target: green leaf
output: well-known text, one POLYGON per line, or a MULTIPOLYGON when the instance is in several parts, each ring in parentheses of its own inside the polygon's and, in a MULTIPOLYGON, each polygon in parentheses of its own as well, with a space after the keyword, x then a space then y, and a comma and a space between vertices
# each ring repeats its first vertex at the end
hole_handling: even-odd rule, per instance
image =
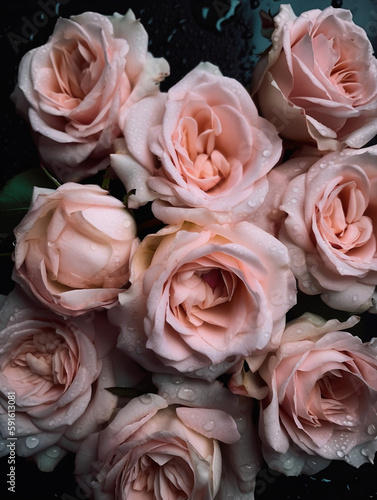
POLYGON ((12 243, 14 238, 13 233, 13 229, 17 226, 28 211, 33 191, 34 186, 49 188, 56 188, 55 184, 50 180, 41 168, 32 168, 17 175, 8 181, 0 192, 0 244, 1 252, 8 252, 13 250, 12 243))

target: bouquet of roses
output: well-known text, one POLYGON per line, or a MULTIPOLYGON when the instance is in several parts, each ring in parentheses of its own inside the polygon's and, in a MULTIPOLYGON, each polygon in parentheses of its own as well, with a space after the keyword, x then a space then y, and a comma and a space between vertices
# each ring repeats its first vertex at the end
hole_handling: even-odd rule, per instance
POLYGON ((264 459, 270 468, 290 476, 316 473, 337 459, 357 467, 373 460, 377 447, 377 343, 347 331, 359 322, 361 313, 377 313, 377 146, 369 144, 377 132, 377 60, 364 30, 353 23, 350 11, 340 9, 310 10, 296 17, 290 5, 281 5, 277 16, 262 12, 263 30, 271 43, 256 66, 249 91, 209 62, 203 62, 165 93, 158 86, 170 73, 169 63, 148 53, 148 34, 131 11, 109 17, 91 12, 59 20, 48 42, 24 55, 12 100, 30 125, 50 187, 35 187, 27 214, 15 228, 13 289, 3 300, 0 319, 0 453, 31 457, 42 471, 51 471, 67 452, 76 453, 76 477, 85 494, 99 500, 145 498, 168 499, 253 499, 256 477, 264 459), (317 297, 318 315, 304 308, 317 297), (332 314, 325 319, 320 314, 324 307, 332 314))

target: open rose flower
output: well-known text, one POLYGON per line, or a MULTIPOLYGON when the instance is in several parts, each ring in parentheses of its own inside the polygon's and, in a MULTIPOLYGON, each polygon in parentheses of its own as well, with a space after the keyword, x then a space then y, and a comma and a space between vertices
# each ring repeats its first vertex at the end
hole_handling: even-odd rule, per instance
POLYGON ((264 457, 269 465, 287 475, 297 475, 302 472, 313 473, 328 465, 330 460, 343 460, 356 467, 373 460, 377 447, 377 346, 375 340, 365 344, 357 337, 343 330, 353 326, 358 320, 354 317, 343 324, 336 320, 326 321, 311 314, 307 314, 289 323, 282 337, 280 347, 266 359, 257 373, 267 387, 267 394, 261 399, 259 433, 262 440, 264 457))
POLYGON ((279 233, 279 238, 288 248, 291 260, 292 269, 299 282, 299 289, 308 294, 321 294, 322 299, 333 308, 354 312, 363 312, 373 305, 372 297, 377 283, 377 202, 375 194, 377 190, 377 146, 359 150, 345 150, 340 153, 333 153, 326 155, 320 160, 310 159, 306 165, 314 164, 308 169, 302 159, 290 160, 281 170, 283 177, 296 171, 296 176, 289 183, 284 192, 280 208, 287 216, 279 233))
MULTIPOLYGON (((108 322, 105 314, 95 313, 67 320, 31 300, 17 287, 7 298, 1 309, 0 324, 0 411, 1 434, 4 441, 8 436, 8 394, 14 394, 16 451, 18 455, 34 458, 41 470, 52 470, 68 450, 75 451, 82 439, 99 429, 101 425, 109 419, 117 403, 117 398, 104 388, 117 385, 116 373, 124 380, 128 377, 128 384, 139 383, 142 375, 134 365, 119 359, 118 350, 114 349, 118 332, 108 322)), ((1 457, 10 451, 8 447, 1 445, 1 457)))
POLYGON ((67 19, 59 18, 49 42, 28 52, 20 63, 18 81, 13 97, 18 110, 31 125, 42 161, 61 181, 79 181, 108 166, 114 140, 121 135, 118 120, 120 109, 159 89, 157 84, 168 74, 169 68, 165 60, 154 59, 147 53, 148 35, 130 9, 125 16, 115 13, 111 18, 90 11, 67 19))
POLYGON ((190 223, 166 227, 155 234, 148 235, 135 253, 131 263, 130 287, 119 295, 120 304, 109 310, 109 319, 122 329, 117 346, 151 372, 181 372, 213 380, 247 355, 264 348, 268 344, 277 345, 285 324, 285 314, 295 304, 296 298, 294 278, 289 268, 289 261, 286 249, 277 239, 250 223, 242 222, 234 226, 213 224, 204 228, 190 223))
MULTIPOLYGON (((89 437, 81 446, 76 457, 76 474, 82 489, 96 500, 133 500, 138 498, 151 499, 172 499, 208 500, 228 498, 226 494, 221 496, 221 490, 226 487, 227 479, 222 478, 222 451, 230 453, 233 457, 232 447, 237 446, 241 437, 234 418, 223 409, 226 403, 241 421, 246 416, 236 397, 218 382, 211 384, 201 381, 191 383, 183 378, 170 380, 168 376, 162 376, 155 381, 164 395, 146 394, 132 400, 118 412, 116 416, 104 430, 89 437)), ((232 494, 241 493, 236 498, 252 498, 250 486, 260 465, 259 450, 250 451, 254 444, 251 438, 246 447, 251 453, 247 456, 238 455, 236 462, 247 466, 254 475, 249 483, 242 479, 242 467, 238 474, 243 491, 235 483, 232 494), (254 460, 252 470, 250 460, 254 460)), ((244 438, 249 438, 252 427, 250 406, 247 420, 248 426, 244 438)))
POLYGON ((216 221, 225 222, 239 221, 260 206, 263 201, 267 186, 265 175, 279 160, 282 152, 280 139, 274 126, 258 115, 255 105, 247 92, 236 80, 222 76, 216 67, 207 63, 199 65, 165 94, 161 93, 138 103, 125 112, 123 131, 130 154, 112 154, 112 166, 129 190, 136 188, 134 198, 140 202, 149 189, 150 198, 156 198, 153 204, 153 211, 157 218, 167 223, 178 223, 184 220, 198 221, 202 225, 216 221), (145 179, 146 187, 141 191, 141 177, 145 179), (161 164, 156 164, 156 158, 161 159, 161 164))
POLYGON ((28 213, 15 229, 16 245, 14 255, 15 265, 13 278, 43 303, 60 314, 75 316, 94 309, 111 307, 117 300, 117 296, 123 286, 127 284, 129 273, 129 260, 138 241, 136 237, 136 226, 134 220, 121 202, 96 185, 81 185, 67 182, 56 190, 34 188, 33 201, 28 213))
POLYGON ((310 142, 316 144, 320 150, 335 150, 345 146, 359 148, 366 144, 377 133, 377 62, 373 54, 373 49, 364 30, 353 23, 351 12, 343 9, 328 7, 322 11, 317 9, 307 11, 296 17, 290 5, 281 5, 279 13, 274 19, 275 29, 272 35, 272 46, 267 55, 258 64, 255 73, 254 91, 263 115, 275 125, 283 137, 300 142, 310 142))

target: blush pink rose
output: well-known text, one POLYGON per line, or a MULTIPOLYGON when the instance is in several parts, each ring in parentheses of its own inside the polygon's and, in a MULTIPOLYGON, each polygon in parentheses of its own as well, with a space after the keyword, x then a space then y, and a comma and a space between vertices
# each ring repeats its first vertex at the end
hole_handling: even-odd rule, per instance
POLYGON ((377 282, 377 202, 375 194, 377 190, 377 146, 358 150, 346 149, 339 153, 331 153, 318 160, 310 158, 305 161, 298 159, 287 162, 281 169, 282 177, 297 172, 284 191, 280 208, 286 215, 278 238, 288 247, 293 272, 298 279, 300 289, 307 294, 321 294, 323 300, 333 308, 354 312, 362 312, 373 306, 373 295, 377 282))
POLYGON ((274 18, 275 29, 272 34, 272 46, 268 53, 258 64, 255 71, 254 92, 262 114, 276 126, 282 136, 293 141, 315 143, 320 150, 336 150, 346 146, 358 148, 366 144, 377 133, 377 62, 373 54, 373 49, 365 31, 353 23, 351 11, 342 9, 329 7, 322 11, 317 9, 307 11, 296 17, 290 5, 281 5, 279 13, 274 18))
MULTIPOLYGON (((109 324, 105 314, 95 313, 67 320, 31 300, 17 287, 7 298, 0 312, 0 432, 4 441, 8 436, 8 394, 13 394, 15 408, 15 421, 16 453, 21 456, 33 457, 41 470, 52 470, 66 453, 77 449, 80 441, 100 428, 110 417, 116 406, 117 398, 104 388, 117 385, 116 373, 120 374, 130 384, 138 382, 141 376, 137 367, 119 359, 118 351, 114 349, 117 337, 117 330, 109 324)), ((10 451, 1 439, 1 457, 10 451)))
POLYGON ((356 467, 373 460, 377 447, 377 345, 375 339, 366 344, 356 337, 342 329, 352 327, 358 320, 354 316, 344 323, 334 320, 327 321, 308 313, 289 323, 282 337, 280 347, 267 358, 258 371, 258 375, 267 386, 267 394, 261 399, 260 408, 259 434, 262 440, 264 456, 268 464, 288 475, 297 475, 302 472, 313 473, 328 465, 330 460, 343 460, 356 467))
POLYGON ((296 302, 295 280, 289 268, 289 262, 286 249, 277 239, 250 223, 242 222, 234 226, 213 224, 204 228, 190 223, 166 227, 155 234, 148 235, 135 253, 131 263, 130 287, 119 295, 119 304, 109 311, 109 319, 121 329, 118 347, 151 372, 178 372, 189 373, 195 377, 214 379, 234 365, 246 355, 265 348, 268 344, 277 345, 285 324, 285 314, 296 302))
POLYGON ((129 189, 136 188, 135 199, 142 201, 143 194, 149 192, 151 199, 155 198, 152 209, 157 218, 167 223, 178 223, 184 220, 193 220, 203 225, 214 222, 236 222, 244 219, 263 202, 267 186, 265 176, 279 160, 282 152, 281 141, 274 126, 258 115, 255 105, 247 92, 236 80, 222 76, 218 68, 207 63, 198 66, 167 92, 141 101, 125 112, 123 132, 130 154, 112 155, 112 166, 129 189), (144 177, 146 189, 140 193, 140 179, 144 177), (156 164, 156 157, 161 161, 156 164))
POLYGON ((15 264, 13 278, 29 291, 44 304, 60 314, 75 316, 94 309, 111 307, 117 300, 117 296, 123 286, 127 284, 129 276, 129 261, 134 248, 138 243, 136 236, 136 225, 132 217, 121 202, 96 185, 84 185, 67 183, 54 190, 35 188, 33 201, 28 213, 15 229, 16 243, 14 255, 15 264))
MULTIPOLYGON (((246 408, 239 404, 238 399, 218 382, 212 384, 202 381, 188 381, 182 377, 173 379, 168 376, 159 376, 156 381, 164 396, 153 394, 145 394, 130 401, 125 407, 121 408, 114 419, 103 431, 92 435, 81 445, 76 457, 76 473, 81 488, 96 500, 132 500, 140 498, 152 500, 158 498, 169 500, 180 498, 200 500, 226 499, 227 470, 223 470, 223 457, 235 455, 233 446, 238 447, 242 440, 232 410, 240 422, 250 424, 243 437, 249 439, 252 427, 250 406, 247 421, 245 417, 246 408), (223 404, 228 404, 229 414, 223 408, 223 404), (189 398, 189 393, 197 396, 189 398)), ((260 465, 259 448, 247 457, 238 455, 238 463, 249 465, 253 459, 254 477, 260 465)), ((239 494, 238 499, 249 498, 253 491, 246 480, 240 480, 240 485, 245 487, 244 495, 236 480, 232 494, 239 494)), ((245 443, 243 450, 252 448, 254 444, 250 438, 250 443, 245 443)), ((242 470, 237 472, 239 478, 243 476, 242 470)))
POLYGON ((124 17, 117 13, 109 17, 91 12, 58 20, 52 35, 46 44, 30 51, 24 56, 20 64, 17 85, 12 97, 18 110, 31 125, 42 162, 62 181, 79 181, 107 167, 114 140, 122 134, 117 121, 120 110, 148 94, 158 91, 156 84, 168 74, 169 68, 165 60, 154 59, 147 53, 148 35, 130 9, 124 17))

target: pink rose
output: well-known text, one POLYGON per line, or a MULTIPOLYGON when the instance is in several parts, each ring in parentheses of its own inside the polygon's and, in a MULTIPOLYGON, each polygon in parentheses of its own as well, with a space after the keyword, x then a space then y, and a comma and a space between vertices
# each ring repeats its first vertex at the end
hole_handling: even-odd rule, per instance
POLYGON ((28 213, 15 229, 16 243, 14 255, 15 264, 14 279, 26 289, 31 291, 42 303, 61 314, 75 316, 94 309, 111 307, 117 300, 117 296, 123 286, 127 284, 129 273, 129 260, 137 242, 135 221, 121 202, 96 185, 83 185, 67 183, 54 190, 50 190, 35 188, 33 202, 28 213))
POLYGON ((238 399, 217 381, 212 384, 202 381, 188 381, 183 378, 157 377, 156 382, 164 395, 146 394, 132 400, 122 409, 105 429, 87 438, 80 448, 76 457, 76 474, 83 491, 97 500, 133 500, 138 498, 149 499, 171 499, 182 498, 202 500, 227 499, 228 469, 222 470, 223 461, 227 456, 236 457, 235 465, 244 464, 232 477, 234 481, 232 493, 241 499, 251 498, 256 472, 260 466, 259 449, 251 439, 252 424, 250 406, 240 405, 238 399), (243 442, 235 420, 231 413, 233 409, 245 438, 251 442, 243 442), (246 448, 251 452, 249 457, 244 456, 246 448), (245 472, 246 467, 250 469, 249 477, 245 472), (243 456, 235 451, 243 450, 243 456), (229 412, 224 411, 224 404, 229 412))
MULTIPOLYGON (((4 441, 8 436, 8 401, 10 393, 15 410, 15 423, 16 451, 19 456, 33 457, 41 470, 52 470, 68 450, 75 451, 82 439, 99 429, 101 425, 109 419, 117 403, 117 398, 104 388, 118 385, 115 376, 117 372, 131 384, 141 377, 140 372, 123 359, 120 365, 118 352, 114 348, 118 333, 101 313, 94 313, 74 319, 63 320, 60 316, 32 301, 17 287, 8 297, 0 312, 0 412, 1 434, 4 441)), ((10 452, 1 439, 1 457, 10 452)))
POLYGON ((265 176, 279 160, 282 152, 280 139, 274 126, 259 116, 256 107, 246 90, 235 80, 222 76, 217 67, 207 63, 198 66, 165 94, 160 94, 140 102, 125 112, 123 130, 129 154, 112 155, 112 166, 129 189, 136 188, 135 199, 144 202, 143 195, 149 192, 151 199, 156 198, 153 204, 153 211, 156 217, 167 223, 178 223, 186 219, 205 225, 214 222, 231 222, 243 220, 263 202, 267 187, 265 176), (140 194, 141 178, 146 186, 140 194), (156 164, 156 156, 161 160, 161 164, 156 164), (131 178, 134 171, 135 179, 131 178))
POLYGON ((157 233, 148 235, 135 253, 131 265, 130 287, 118 296, 120 304, 109 311, 109 319, 122 329, 117 346, 151 372, 182 372, 212 380, 235 364, 245 356, 270 345, 277 345, 285 324, 285 314, 296 302, 295 281, 290 270, 286 248, 272 236, 247 222, 242 222, 234 226, 213 224, 204 228, 190 223, 165 227, 157 233))
POLYGON ((54 172, 57 177, 64 181, 79 181, 108 166, 114 140, 120 136, 118 117, 120 110, 159 88, 155 85, 169 73, 167 61, 154 59, 147 53, 148 35, 130 9, 124 17, 116 13, 110 17, 91 12, 58 20, 52 35, 46 44, 28 52, 20 63, 18 81, 13 97, 18 110, 30 123, 43 163, 54 172))
POLYGON ((364 30, 353 23, 351 12, 347 10, 329 7, 321 11, 317 9, 307 11, 296 17, 290 5, 281 5, 278 15, 274 17, 275 30, 272 35, 272 46, 267 55, 258 63, 255 73, 254 89, 262 114, 276 126, 282 136, 294 141, 315 143, 320 150, 335 150, 345 146, 359 148, 366 144, 377 133, 377 62, 373 55, 373 49, 364 30))
POLYGON ((280 208, 287 216, 279 233, 279 239, 288 247, 293 272, 298 279, 300 289, 307 294, 322 294, 322 299, 332 307, 341 310, 363 312, 373 305, 372 297, 377 283, 377 201, 375 195, 377 191, 377 146, 359 150, 345 150, 340 153, 330 153, 319 160, 311 159, 304 161, 300 159, 290 161, 282 166, 283 177, 295 171, 296 175, 289 183, 284 193, 280 208))
POLYGON ((267 395, 261 399, 259 433, 262 440, 264 457, 269 465, 287 475, 297 475, 302 472, 312 474, 328 465, 330 460, 343 460, 356 467, 373 460, 377 447, 377 346, 374 338, 369 344, 341 329, 352 327, 358 320, 354 317, 342 324, 335 320, 327 321, 308 313, 289 323, 282 337, 280 347, 265 360, 258 373, 267 386, 267 395))

